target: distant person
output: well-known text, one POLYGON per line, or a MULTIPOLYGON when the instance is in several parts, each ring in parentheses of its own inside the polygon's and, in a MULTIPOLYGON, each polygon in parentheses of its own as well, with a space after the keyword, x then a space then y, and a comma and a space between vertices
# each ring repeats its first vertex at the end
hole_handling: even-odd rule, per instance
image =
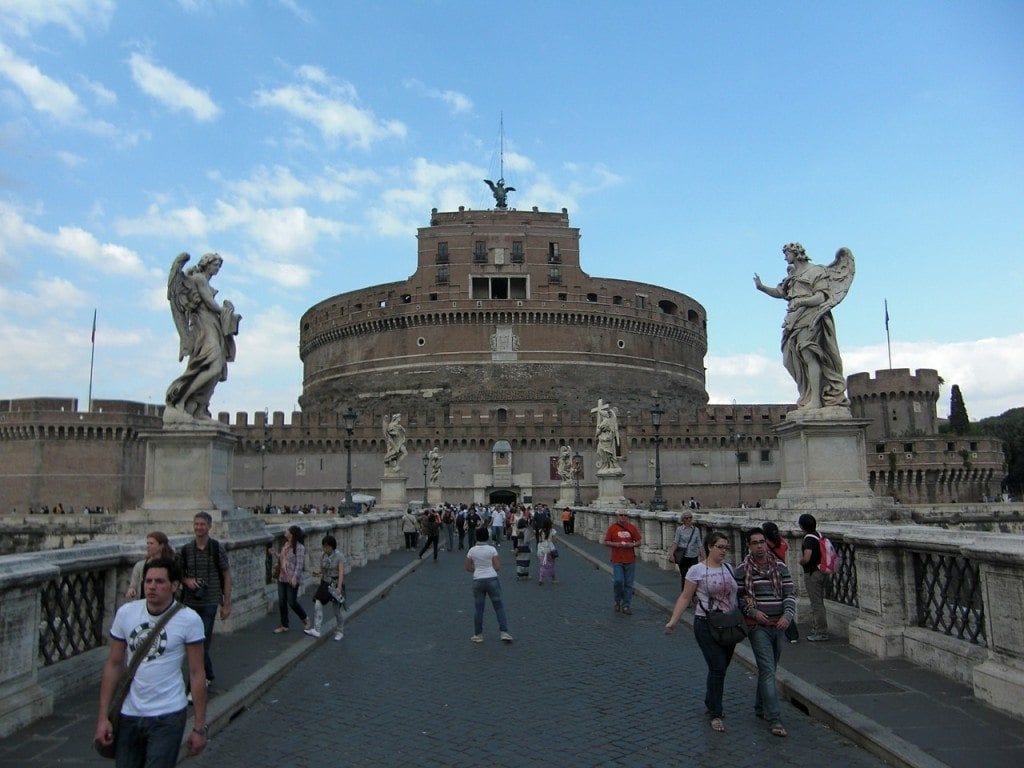
POLYGON ((556 581, 556 567, 557 549, 553 537, 553 527, 550 519, 542 530, 541 539, 537 546, 537 557, 539 561, 539 585, 543 586, 545 579, 549 580, 553 585, 556 581))
POLYGON ((184 606, 169 619, 139 665, 120 709, 120 720, 115 742, 108 711, 123 671, 162 615, 171 609, 181 578, 179 566, 173 559, 158 558, 145 563, 143 579, 145 598, 125 603, 116 613, 110 629, 110 651, 102 672, 95 740, 105 746, 115 745, 115 767, 170 768, 176 764, 187 719, 186 692, 181 670, 186 660, 193 697, 194 726, 188 737, 187 748, 190 755, 199 755, 207 745, 206 702, 204 655, 205 632, 202 618, 194 611, 184 606))
POLYGON ((436 511, 428 508, 423 514, 420 521, 421 529, 424 534, 426 540, 419 552, 418 557, 421 558, 428 548, 433 547, 433 560, 437 562, 439 545, 440 527, 440 518, 436 511))
POLYGON ((610 548, 613 578, 614 611, 632 615, 631 605, 636 566, 636 548, 640 545, 641 537, 638 529, 630 522, 627 510, 619 509, 616 513, 616 521, 609 526, 604 537, 604 544, 610 548))
POLYGON ((736 607, 738 586, 733 573, 725 561, 729 550, 728 538, 723 532, 713 532, 708 535, 705 561, 691 567, 687 574, 685 587, 677 599, 671 615, 663 630, 668 634, 672 633, 682 614, 696 596, 697 602, 693 627, 694 635, 708 668, 704 703, 710 719, 710 727, 717 732, 724 732, 723 699, 725 675, 734 653, 735 645, 723 645, 713 640, 707 619, 707 611, 730 611, 736 607))
POLYGON ((801 549, 800 564, 803 568, 805 589, 811 610, 811 628, 806 638, 810 642, 828 641, 830 638, 824 601, 825 574, 818 569, 821 559, 819 544, 820 540, 816 526, 816 518, 807 512, 798 517, 798 524, 804 534, 801 549))
POLYGON ((227 551, 219 541, 211 537, 212 515, 202 510, 194 515, 193 524, 194 539, 183 546, 181 552, 183 573, 183 604, 195 610, 203 621, 205 635, 204 652, 204 663, 207 684, 212 683, 215 678, 210 652, 215 620, 218 615, 225 621, 231 614, 232 577, 230 571, 227 551))
POLYGON ((567 507, 563 509, 561 516, 561 520, 563 528, 563 532, 567 535, 571 534, 572 514, 570 508, 567 507))
POLYGON ((406 512, 401 519, 401 525, 405 543, 405 549, 415 549, 417 542, 417 536, 419 528, 419 524, 411 508, 407 508, 406 512))
POLYGON ((464 566, 466 571, 473 574, 474 620, 474 635, 470 638, 473 643, 483 643, 483 617, 486 599, 490 599, 498 622, 501 640, 509 644, 514 638, 509 634, 506 614, 502 599, 501 587, 498 575, 501 565, 497 550, 488 543, 488 531, 485 526, 476 530, 477 544, 468 550, 464 566))
POLYGON ((517 580, 528 580, 529 576, 531 559, 531 551, 528 534, 527 524, 525 520, 521 518, 517 523, 518 529, 518 536, 516 542, 515 559, 517 580))
POLYGON ((750 627, 748 638, 758 667, 758 679, 755 697, 755 715, 769 722, 771 734, 786 738, 787 732, 782 722, 776 683, 776 671, 786 639, 785 631, 795 617, 796 605, 795 588, 788 567, 768 551, 767 538, 761 528, 752 528, 744 534, 749 553, 734 571, 738 587, 737 598, 750 627))
POLYGON ((694 513, 688 510, 683 513, 680 524, 675 530, 672 547, 670 548, 669 557, 678 567, 681 577, 681 589, 685 588, 685 580, 686 574, 693 565, 703 560, 703 538, 701 532, 694 524, 694 513))
POLYGON ((292 525, 284 532, 285 541, 278 556, 278 576, 277 581, 278 591, 279 625, 273 632, 279 634, 289 631, 289 607, 300 619, 304 625, 304 629, 310 629, 312 625, 307 613, 298 601, 298 595, 306 565, 306 550, 304 544, 304 534, 300 526, 292 525))
POLYGON ((146 563, 158 559, 175 559, 175 554, 165 533, 158 531, 152 531, 146 535, 146 556, 135 563, 129 579, 129 585, 124 596, 130 600, 139 599, 144 596, 142 586, 142 574, 146 563))

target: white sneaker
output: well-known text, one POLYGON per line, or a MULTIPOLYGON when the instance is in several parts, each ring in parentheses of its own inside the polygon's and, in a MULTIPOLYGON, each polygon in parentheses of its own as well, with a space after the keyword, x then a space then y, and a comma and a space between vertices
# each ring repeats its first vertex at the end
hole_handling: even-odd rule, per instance
POLYGON ((334 638, 332 638, 336 641, 339 641, 343 639, 344 635, 344 633, 340 631, 339 631, 334 634, 334 638))
POLYGON ((500 632, 500 639, 506 643, 510 643, 514 640, 510 633, 506 632, 500 632))
POLYGON ((314 638, 318 638, 321 637, 321 633, 317 629, 313 628, 308 628, 304 630, 305 634, 314 638))
POLYGON ((484 642, 484 639, 482 635, 476 634, 478 635, 475 635, 471 636, 470 640, 475 643, 480 643, 484 642))

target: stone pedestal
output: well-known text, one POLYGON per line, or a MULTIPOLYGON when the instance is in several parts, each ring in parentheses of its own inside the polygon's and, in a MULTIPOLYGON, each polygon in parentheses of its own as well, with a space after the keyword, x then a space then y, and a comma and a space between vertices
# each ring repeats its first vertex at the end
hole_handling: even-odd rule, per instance
POLYGON ((407 495, 406 486, 408 477, 402 476, 395 476, 385 475, 381 480, 381 501, 378 507, 382 510, 390 510, 392 509, 404 511, 407 506, 407 495))
MULTIPOLYGON (((893 506, 892 498, 876 496, 868 483, 865 447, 865 427, 871 422, 852 418, 846 408, 833 407, 819 410, 789 412, 786 421, 774 429, 780 438, 781 458, 781 481, 778 496, 766 504, 768 509, 789 511, 794 519, 803 511, 811 511, 819 521, 830 519, 877 519, 893 506)), ((778 519, 789 519, 790 515, 779 515, 778 519)))
POLYGON ((594 501, 594 506, 603 507, 619 507, 624 506, 628 503, 623 494, 623 479, 625 472, 620 468, 598 470, 597 474, 598 484, 598 498, 594 501))
POLYGON ((572 480, 567 481, 563 480, 560 485, 559 496, 556 504, 556 508, 561 509, 575 505, 575 484, 572 480))
POLYGON ((157 432, 141 434, 146 441, 146 468, 143 510, 151 512, 182 512, 191 517, 195 512, 216 510, 233 511, 235 506, 231 489, 233 451, 238 440, 229 430, 212 427, 167 429, 157 432))
POLYGON ((435 507, 439 505, 443 502, 443 496, 441 486, 428 486, 428 495, 427 493, 428 504, 435 507))

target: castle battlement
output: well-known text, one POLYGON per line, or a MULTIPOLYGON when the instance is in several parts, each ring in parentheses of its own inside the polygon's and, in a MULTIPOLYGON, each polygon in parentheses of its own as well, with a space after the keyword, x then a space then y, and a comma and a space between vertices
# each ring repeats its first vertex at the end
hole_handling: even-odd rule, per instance
POLYGON ((935 369, 918 369, 912 375, 909 368, 877 370, 873 378, 868 372, 857 373, 847 377, 848 394, 851 398, 871 396, 883 393, 892 394, 933 393, 937 397, 942 380, 935 369))

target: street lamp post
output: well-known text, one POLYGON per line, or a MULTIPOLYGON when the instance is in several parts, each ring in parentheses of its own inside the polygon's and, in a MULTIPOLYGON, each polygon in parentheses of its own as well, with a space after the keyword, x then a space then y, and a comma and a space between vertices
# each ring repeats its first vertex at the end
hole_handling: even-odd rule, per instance
POLYGON ((422 460, 423 462, 423 507, 426 508, 428 504, 428 494, 427 477, 428 467, 430 459, 429 452, 424 453, 422 460))
POLYGON ((667 510, 668 506, 663 494, 661 479, 660 452, 660 446, 663 439, 660 435, 660 428, 664 411, 657 402, 651 410, 652 423, 655 431, 655 435, 653 439, 656 451, 655 462, 655 489, 654 496, 650 504, 650 510, 655 511, 662 511, 667 510))
POLYGON ((357 419, 357 413, 350 405, 344 414, 342 414, 343 426, 345 430, 346 436, 344 443, 346 449, 347 459, 346 485, 345 496, 342 513, 345 515, 353 515, 355 507, 352 496, 352 438, 354 429, 357 419))
POLYGON ((259 505, 261 513, 267 511, 264 497, 265 495, 265 455, 267 448, 265 439, 260 442, 259 448, 261 457, 260 474, 260 486, 259 505))
POLYGON ((737 508, 742 508, 742 489, 741 466, 741 453, 740 446, 741 440, 745 438, 745 434, 739 433, 734 433, 735 445, 735 453, 737 464, 737 508))
POLYGON ((574 504, 581 507, 582 503, 580 485, 580 479, 582 472, 582 463, 583 457, 577 450, 573 456, 573 476, 575 483, 575 489, 574 504))

